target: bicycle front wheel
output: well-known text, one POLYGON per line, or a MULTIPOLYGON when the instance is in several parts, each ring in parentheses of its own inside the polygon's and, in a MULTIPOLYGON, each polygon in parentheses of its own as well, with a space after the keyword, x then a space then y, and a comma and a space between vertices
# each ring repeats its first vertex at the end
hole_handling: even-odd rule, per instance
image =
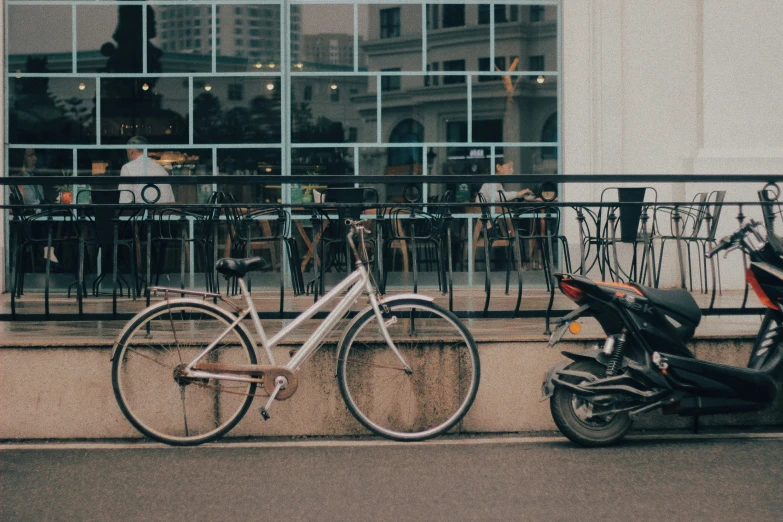
POLYGON ((404 362, 413 371, 406 371, 403 363, 383 339, 375 314, 370 310, 357 320, 347 333, 338 353, 338 381, 342 395, 351 413, 367 428, 377 434, 394 440, 415 441, 431 438, 447 431, 462 419, 472 404, 478 390, 480 371, 478 352, 472 336, 459 319, 450 312, 433 303, 415 299, 402 299, 388 304, 389 312, 383 315, 390 335, 404 362))
POLYGON ((172 445, 196 445, 216 439, 226 433, 243 417, 252 401, 256 387, 255 383, 210 379, 191 379, 182 377, 179 372, 213 342, 217 344, 202 360, 206 362, 232 364, 256 364, 255 352, 246 332, 239 325, 231 329, 232 316, 217 306, 196 301, 161 302, 147 309, 129 323, 120 336, 112 367, 112 380, 115 396, 122 411, 134 427, 150 438, 172 445))

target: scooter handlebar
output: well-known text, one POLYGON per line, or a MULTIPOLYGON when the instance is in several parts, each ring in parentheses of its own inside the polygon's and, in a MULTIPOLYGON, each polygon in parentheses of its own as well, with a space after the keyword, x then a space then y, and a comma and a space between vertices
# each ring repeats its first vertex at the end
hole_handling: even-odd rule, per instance
POLYGON ((719 240, 717 245, 705 254, 705 258, 711 258, 720 252, 739 245, 749 231, 750 231, 761 224, 754 220, 750 220, 749 222, 733 234, 729 236, 726 236, 719 240))

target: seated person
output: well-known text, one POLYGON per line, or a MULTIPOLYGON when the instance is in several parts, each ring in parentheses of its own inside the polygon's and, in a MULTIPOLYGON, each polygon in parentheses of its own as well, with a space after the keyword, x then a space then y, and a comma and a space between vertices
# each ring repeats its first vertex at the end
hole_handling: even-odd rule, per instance
MULTIPOLYGON (((495 201, 499 201, 499 197, 497 196, 497 192, 501 192, 506 200, 521 199, 531 200, 535 198, 535 194, 531 189, 527 188, 517 191, 505 191, 501 183, 484 183, 479 192, 483 197, 485 201, 490 202, 493 194, 495 195, 495 201)), ((513 161, 508 163, 496 165, 496 175, 507 175, 513 173, 513 161)), ((478 195, 475 202, 479 202, 478 195)))
MULTIPOLYGON (((137 177, 150 176, 168 176, 168 172, 159 164, 145 155, 142 147, 149 144, 148 140, 142 136, 132 136, 128 142, 129 147, 126 151, 129 162, 124 165, 121 169, 120 175, 137 177)), ((142 182, 131 184, 119 184, 118 189, 122 191, 120 195, 120 203, 146 203, 142 197, 142 191, 146 183, 142 182), (136 201, 133 201, 130 193, 125 191, 133 192, 136 201)), ((160 196, 157 203, 174 203, 174 195, 170 184, 157 185, 160 191, 160 196)), ((148 191, 148 197, 154 197, 154 191, 148 191)))

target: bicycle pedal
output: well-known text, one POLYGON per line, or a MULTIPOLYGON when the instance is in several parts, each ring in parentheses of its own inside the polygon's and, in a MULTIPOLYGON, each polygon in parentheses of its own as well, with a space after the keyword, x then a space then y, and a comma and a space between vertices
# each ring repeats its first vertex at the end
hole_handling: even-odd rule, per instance
POLYGON ((270 419, 271 418, 265 407, 260 407, 259 409, 259 413, 260 413, 262 417, 265 421, 270 419))

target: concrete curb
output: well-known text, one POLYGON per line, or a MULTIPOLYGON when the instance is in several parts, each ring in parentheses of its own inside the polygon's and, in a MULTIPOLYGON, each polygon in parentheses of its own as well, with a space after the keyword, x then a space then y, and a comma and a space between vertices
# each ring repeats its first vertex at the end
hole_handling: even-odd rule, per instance
MULTIPOLYGON (((6 347, 0 350, 0 410, 2 414, 0 440, 67 439, 136 439, 141 437, 125 419, 115 401, 111 385, 110 347, 105 343, 90 347, 86 343, 79 348, 55 346, 6 347)), ((548 401, 540 402, 540 389, 542 378, 547 369, 563 359, 559 349, 579 349, 592 345, 595 341, 581 340, 560 344, 558 349, 549 349, 543 341, 507 342, 478 342, 482 366, 481 386, 474 405, 457 429, 458 433, 530 433, 556 430, 549 412, 548 401)), ((368 433, 348 412, 339 393, 335 377, 334 346, 327 346, 313 357, 300 372, 300 391, 290 400, 276 403, 270 421, 263 423, 254 406, 229 435, 237 437, 362 436, 368 433)), ((698 339, 691 343, 693 351, 701 358, 711 361, 745 366, 752 342, 745 338, 726 340, 698 339)), ((783 424, 783 410, 779 400, 774 407, 763 412, 701 417, 702 426, 775 426, 783 424)), ((684 429, 691 426, 692 419, 653 413, 636 420, 636 429, 684 429)), ((280 347, 275 355, 282 361, 287 360, 290 347, 280 347)))

